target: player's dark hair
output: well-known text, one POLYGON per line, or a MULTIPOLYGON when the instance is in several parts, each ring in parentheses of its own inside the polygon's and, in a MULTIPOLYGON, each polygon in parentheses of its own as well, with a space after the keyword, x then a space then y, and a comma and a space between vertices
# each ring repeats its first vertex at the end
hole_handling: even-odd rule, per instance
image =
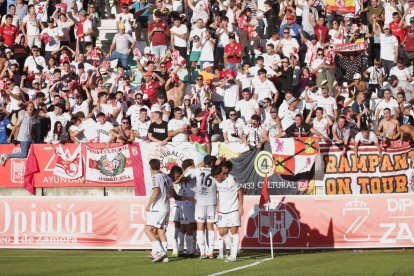
POLYGON ((213 176, 213 177, 218 175, 222 173, 223 169, 224 166, 220 165, 216 165, 212 167, 211 170, 211 176, 213 176))
POLYGON ((186 159, 182 161, 182 170, 184 171, 189 167, 194 166, 194 160, 192 159, 186 159))
POLYGON ((159 159, 151 159, 149 162, 150 168, 155 171, 158 170, 160 170, 160 166, 161 164, 159 159))
POLYGON ((173 181, 177 180, 175 178, 176 173, 177 173, 181 176, 183 173, 183 172, 182 168, 176 165, 174 165, 171 169, 169 175, 173 181))
POLYGON ((222 162, 221 161, 221 166, 228 169, 229 172, 232 170, 233 166, 232 162, 230 160, 226 160, 222 162))
POLYGON ((204 164, 208 166, 213 166, 217 159, 216 157, 210 155, 206 155, 203 160, 204 164))

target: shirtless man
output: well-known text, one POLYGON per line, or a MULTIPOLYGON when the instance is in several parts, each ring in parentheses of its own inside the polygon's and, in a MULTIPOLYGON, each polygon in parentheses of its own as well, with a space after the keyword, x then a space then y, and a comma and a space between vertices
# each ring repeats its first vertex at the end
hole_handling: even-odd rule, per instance
POLYGON ((381 137, 382 137, 383 141, 383 146, 389 146, 390 142, 391 141, 396 140, 400 135, 400 128, 398 120, 394 119, 391 115, 391 111, 388 107, 383 110, 384 118, 380 122, 376 134, 381 137))
POLYGON ((179 79, 175 80, 173 78, 169 78, 166 83, 165 85, 165 89, 167 92, 167 100, 173 110, 174 107, 178 107, 182 105, 182 102, 185 91, 185 83, 179 79))
POLYGON ((403 143, 403 139, 405 135, 403 134, 407 134, 406 136, 410 137, 409 138, 409 140, 414 140, 414 127, 410 125, 406 124, 404 124, 399 127, 400 133, 400 141, 401 145, 403 143))

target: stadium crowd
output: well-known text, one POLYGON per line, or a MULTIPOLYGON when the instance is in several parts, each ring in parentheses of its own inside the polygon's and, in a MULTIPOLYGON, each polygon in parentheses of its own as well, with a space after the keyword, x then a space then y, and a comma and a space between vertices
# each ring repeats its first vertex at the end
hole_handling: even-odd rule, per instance
POLYGON ((342 147, 345 154, 349 143, 376 144, 380 150, 403 135, 400 126, 413 124, 413 108, 412 60, 414 56, 414 0, 356 1, 355 13, 338 13, 326 8, 326 2, 318 0, 284 0, 280 1, 246 0, 158 0, 154 2, 121 0, 115 3, 117 14, 113 15, 108 1, 48 0, 44 1, 2 0, 0 4, 0 86, 1 92, 0 143, 21 143, 21 152, 0 156, 3 165, 9 157, 26 157, 30 143, 100 143, 145 141, 159 143, 190 141, 208 145, 215 141, 243 143, 259 149, 271 137, 314 136, 342 147), (117 31, 107 52, 96 46, 101 18, 115 18, 117 31))

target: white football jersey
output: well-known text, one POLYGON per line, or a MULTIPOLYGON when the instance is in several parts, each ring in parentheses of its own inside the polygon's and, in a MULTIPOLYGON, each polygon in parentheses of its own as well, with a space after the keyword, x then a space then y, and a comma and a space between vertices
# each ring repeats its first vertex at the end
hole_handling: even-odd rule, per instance
POLYGON ((216 184, 218 193, 219 207, 219 212, 224 214, 233 212, 239 209, 238 191, 241 187, 241 186, 232 175, 229 175, 223 182, 216 181, 216 184))
POLYGON ((186 177, 189 177, 195 180, 196 185, 195 186, 195 193, 196 205, 216 205, 217 197, 217 192, 216 183, 215 179, 211 175, 211 168, 195 168, 190 170, 190 171, 186 173, 186 177))
POLYGON ((151 211, 166 212, 170 211, 170 189, 172 184, 171 179, 165 174, 160 172, 152 176, 152 192, 153 192, 155 188, 159 188, 160 191, 156 199, 152 205, 150 209, 151 211))

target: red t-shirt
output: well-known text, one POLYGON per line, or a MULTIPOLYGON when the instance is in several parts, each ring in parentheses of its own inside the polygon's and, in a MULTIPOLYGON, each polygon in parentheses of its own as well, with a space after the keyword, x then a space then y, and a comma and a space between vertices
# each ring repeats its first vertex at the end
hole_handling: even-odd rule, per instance
POLYGON ((325 26, 321 26, 317 24, 316 24, 314 28, 314 34, 316 35, 317 39, 323 43, 327 42, 326 41, 326 39, 328 32, 328 28, 325 26), (320 35, 319 30, 321 30, 321 34, 320 35), (322 39, 321 41, 321 37, 322 35, 322 39))
POLYGON ((393 20, 389 25, 391 31, 393 35, 397 37, 399 41, 399 43, 402 43, 405 37, 405 28, 404 28, 401 26, 399 26, 399 23, 395 23, 393 20))
MULTIPOLYGON (((155 31, 152 35, 151 39, 152 43, 152 47, 153 46, 167 45, 167 35, 162 31, 155 31)), ((159 29, 166 30, 169 35, 169 27, 167 22, 162 20, 161 20, 158 22, 154 21, 150 24, 148 28, 148 32, 150 32, 156 28, 158 27, 159 29)))
POLYGON ((198 135, 196 135, 192 133, 188 136, 192 139, 191 140, 200 144, 208 144, 210 143, 208 135, 204 134, 206 133, 199 132, 198 135))
POLYGON ((236 56, 236 54, 238 54, 242 52, 242 47, 240 43, 234 42, 236 43, 230 44, 232 43, 227 44, 224 49, 224 52, 227 56, 227 62, 232 63, 239 63, 241 62, 241 58, 236 56))
POLYGON ((408 51, 413 52, 414 50, 414 29, 413 29, 410 27, 409 26, 406 30, 406 38, 405 47, 405 51, 408 51))
POLYGON ((156 103, 158 94, 160 90, 160 83, 157 81, 153 81, 153 80, 148 83, 145 83, 145 82, 141 84, 141 90, 145 96, 146 95, 147 95, 151 105, 156 103))
POLYGON ((8 26, 5 24, 0 27, 0 34, 4 39, 4 43, 8 46, 9 46, 13 45, 18 34, 18 31, 16 26, 12 25, 8 26))

